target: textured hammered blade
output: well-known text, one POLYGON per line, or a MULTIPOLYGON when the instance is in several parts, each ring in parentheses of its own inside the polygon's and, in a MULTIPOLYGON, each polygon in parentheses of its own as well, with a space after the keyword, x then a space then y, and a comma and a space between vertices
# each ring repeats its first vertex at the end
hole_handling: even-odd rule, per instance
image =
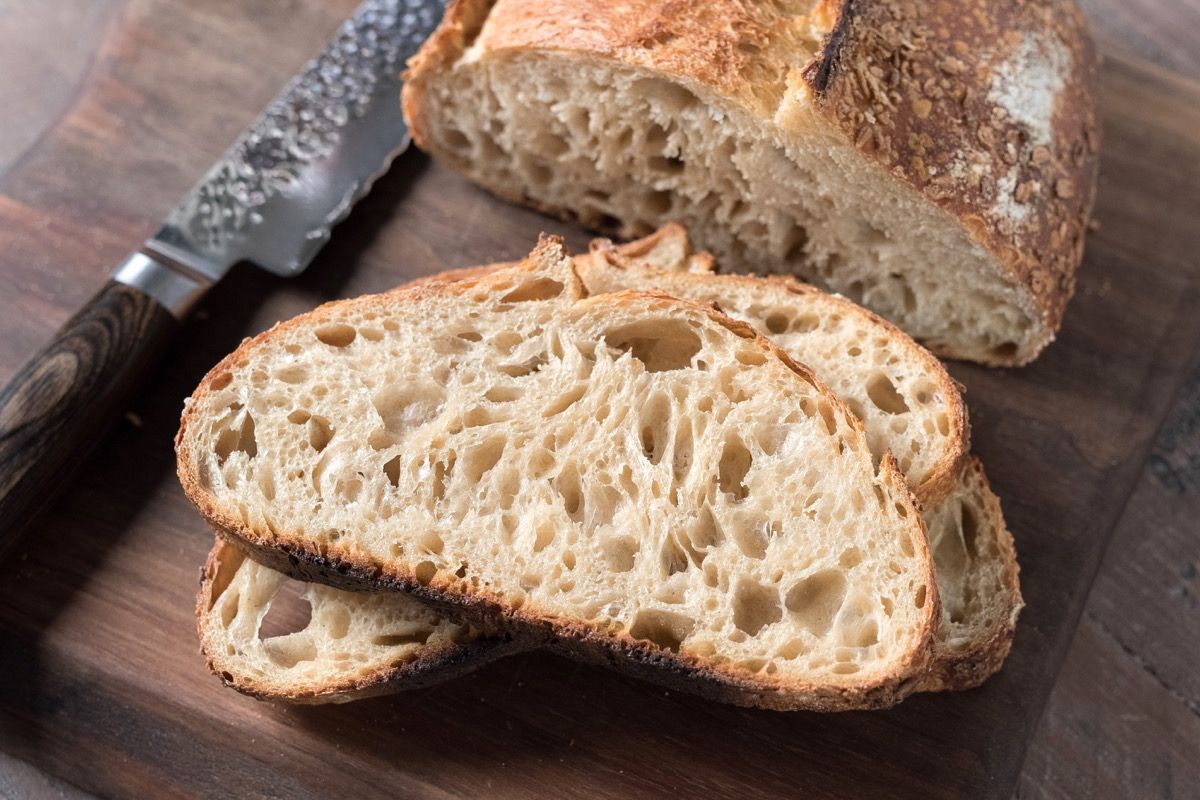
POLYGON ((405 62, 439 23, 443 8, 442 0, 368 0, 345 22, 324 51, 307 65, 181 202, 146 246, 216 281, 235 263, 245 259, 286 277, 302 271, 328 239, 332 227, 343 218, 410 140, 399 103, 400 73, 405 62))

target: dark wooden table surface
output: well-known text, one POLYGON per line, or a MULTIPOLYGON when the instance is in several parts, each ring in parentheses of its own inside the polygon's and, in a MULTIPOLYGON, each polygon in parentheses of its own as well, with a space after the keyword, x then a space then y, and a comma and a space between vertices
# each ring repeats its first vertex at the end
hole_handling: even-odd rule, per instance
MULTIPOLYGON (((443 687, 336 708, 280 709, 225 691, 201 664, 191 621, 192 592, 209 536, 176 487, 170 443, 182 400, 205 370, 241 338, 329 298, 384 289, 411 275, 522 255, 541 229, 559 231, 579 247, 587 234, 491 199, 417 154, 406 155, 343 227, 307 275, 289 284, 242 266, 207 300, 116 433, 81 465, 81 475, 0 570, 0 797, 167 796, 608 796, 647 795, 1012 797, 1195 797, 1200 786, 1200 332, 1200 9, 1194 0, 1087 0, 1106 61, 1102 75, 1105 151, 1097 218, 1076 298, 1059 341, 1033 366, 1011 372, 952 366, 967 387, 977 446, 1001 495, 1020 549, 1028 606, 1005 672, 980 690, 955 696, 913 698, 892 712, 833 716, 772 714, 714 706, 543 655, 518 656, 443 687)), ((4 381, 85 299, 353 6, 355 0, 0 0, 0 381, 4 381)))

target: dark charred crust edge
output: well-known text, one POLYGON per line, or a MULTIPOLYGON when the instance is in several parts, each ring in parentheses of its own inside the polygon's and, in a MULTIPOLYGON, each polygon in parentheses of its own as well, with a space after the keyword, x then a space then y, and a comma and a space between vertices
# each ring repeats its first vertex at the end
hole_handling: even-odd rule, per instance
MULTIPOLYGON (((919 688, 924 671, 906 675, 902 679, 886 680, 875 686, 815 687, 763 686, 621 634, 596 631, 580 623, 552 624, 544 615, 534 616, 513 608, 500 599, 468 595, 446 580, 423 584, 414 578, 391 573, 362 561, 313 553, 297 542, 279 541, 265 546, 225 528, 220 529, 221 536, 248 551, 257 562, 297 579, 321 583, 349 591, 397 591, 407 593, 451 619, 477 627, 487 636, 500 638, 506 645, 490 655, 492 659, 520 650, 542 647, 586 663, 604 666, 659 685, 735 705, 781 711, 806 710, 827 712, 889 708, 919 688)), ((386 680, 405 681, 405 688, 421 686, 458 674, 439 663, 405 674, 395 673, 386 680), (426 679, 418 684, 408 682, 426 679)), ((464 673, 477 664, 447 658, 445 663, 461 665, 464 673)), ((378 687, 380 695, 400 689, 396 687, 378 687)), ((459 652, 463 660, 471 657, 465 648, 459 652)), ((242 692, 257 694, 234 685, 242 692)))
POLYGON ((842 49, 849 27, 851 18, 855 12, 854 6, 857 0, 843 0, 834 26, 822 42, 820 57, 811 62, 803 71, 803 77, 815 94, 821 96, 826 92, 833 76, 837 71, 842 49))

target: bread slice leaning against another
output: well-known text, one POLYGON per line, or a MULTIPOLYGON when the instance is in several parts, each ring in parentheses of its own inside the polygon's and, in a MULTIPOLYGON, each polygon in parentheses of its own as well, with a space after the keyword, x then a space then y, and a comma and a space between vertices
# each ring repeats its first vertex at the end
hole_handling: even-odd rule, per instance
POLYGON ((685 4, 660 0, 597 4, 588 0, 458 0, 412 62, 402 100, 416 145, 500 195, 629 239, 676 218, 729 269, 787 273, 861 301, 943 355, 1002 365, 1027 363, 1053 338, 1075 285, 1095 184, 1099 135, 1095 111, 1096 58, 1081 10, 1070 0, 994 0, 930 5, 889 0, 791 3, 727 0, 685 4))
POLYGON ((588 298, 558 242, 545 240, 521 268, 481 279, 329 304, 244 343, 206 376, 187 405, 175 445, 184 490, 213 526, 271 568, 344 588, 408 591, 457 621, 547 646, 715 699, 770 708, 830 710, 887 706, 907 695, 925 672, 940 608, 922 517, 891 457, 876 464, 857 418, 827 389, 765 338, 714 309, 656 293, 625 292, 588 298))

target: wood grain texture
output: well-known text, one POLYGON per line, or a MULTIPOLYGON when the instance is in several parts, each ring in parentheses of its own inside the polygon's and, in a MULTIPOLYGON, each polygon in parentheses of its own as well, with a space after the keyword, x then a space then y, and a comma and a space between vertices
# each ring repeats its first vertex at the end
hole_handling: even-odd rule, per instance
POLYGON ((111 280, 76 314, 0 390, 0 557, 17 542, 34 515, 54 499, 74 475, 76 469, 115 422, 175 333, 179 324, 163 306, 142 291, 111 280))
MULTIPOLYGON (((404 156, 336 234, 309 272, 291 283, 241 267, 211 294, 115 434, 88 460, 68 493, 41 519, 40 533, 0 566, 0 708, 0 750, 98 795, 124 797, 618 796, 1011 797, 1026 748, 1067 650, 1110 531, 1143 533, 1128 501, 1143 473, 1152 444, 1200 344, 1200 237, 1194 224, 1200 157, 1200 87, 1160 70, 1111 54, 1102 76, 1105 141, 1096 231, 1060 339, 1031 367, 1003 372, 956 364, 952 370, 967 386, 976 442, 1018 540, 1027 605, 1006 670, 979 690, 954 696, 913 698, 891 712, 826 716, 748 711, 707 703, 543 654, 515 656, 448 685, 332 708, 275 708, 223 689, 198 656, 191 615, 197 573, 211 538, 175 483, 171 443, 182 400, 205 371, 240 340, 323 300, 387 288, 408 277, 525 254, 541 229, 564 234, 575 249, 587 243, 587 232, 493 200, 415 153, 404 156)), ((0 179, 0 380, 7 380, 91 292, 355 4, 352 0, 273 2, 130 0, 117 10, 76 101, 0 179)), ((1101 735, 1113 745, 1104 755, 1136 752, 1108 715, 1136 693, 1081 687, 1061 701, 1089 734, 1055 739, 1051 757, 1071 760, 1053 796, 1070 796, 1101 735)), ((1115 670, 1121 648, 1100 639, 1067 662, 1096 683, 1095 653, 1115 670)), ((1146 715, 1138 734, 1187 733, 1177 710, 1146 715)), ((1152 629, 1138 639, 1104 621, 1132 647, 1159 641, 1152 629)), ((1112 673, 1139 677, 1147 699, 1160 696, 1140 671, 1112 673)), ((1134 578, 1113 591, 1144 591, 1134 578)), ((9 49, 0 41, 0 77, 9 49)))
POLYGON ((1200 367, 1191 371, 1166 421, 1117 530, 1023 770, 1019 794, 1025 800, 1054 800, 1073 797, 1190 798, 1200 786, 1200 766, 1195 757, 1200 741, 1200 675, 1195 666, 1200 647, 1200 367))

